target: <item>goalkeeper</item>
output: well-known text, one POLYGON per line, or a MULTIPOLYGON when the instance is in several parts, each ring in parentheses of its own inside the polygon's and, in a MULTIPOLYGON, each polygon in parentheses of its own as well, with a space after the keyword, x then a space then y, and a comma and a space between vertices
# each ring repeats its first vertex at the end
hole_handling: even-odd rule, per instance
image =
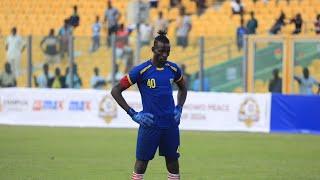
POLYGON ((158 147, 159 147, 159 155, 165 157, 168 174, 168 179, 180 179, 178 158, 180 157, 179 150, 180 140, 178 124, 179 125, 183 106, 187 95, 187 91, 180 68, 173 62, 167 61, 170 51, 170 43, 165 32, 159 31, 159 35, 155 39, 152 49, 153 55, 152 59, 148 60, 132 69, 129 74, 122 78, 118 84, 112 88, 111 94, 117 102, 139 126, 136 150, 136 160, 132 179, 137 180, 143 179, 149 160, 152 160, 158 147), (123 97, 121 93, 135 83, 137 83, 142 99, 143 111, 137 112, 129 106, 123 97), (178 85, 177 105, 175 105, 172 93, 172 88, 173 82, 178 85))

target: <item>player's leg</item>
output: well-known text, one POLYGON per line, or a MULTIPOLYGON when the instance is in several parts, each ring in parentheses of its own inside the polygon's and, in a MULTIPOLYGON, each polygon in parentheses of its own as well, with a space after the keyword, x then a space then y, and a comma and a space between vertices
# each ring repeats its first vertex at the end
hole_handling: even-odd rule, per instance
POLYGON ((174 127, 166 130, 163 130, 161 135, 159 149, 159 153, 161 156, 165 156, 167 171, 168 169, 168 179, 171 180, 175 180, 180 179, 179 164, 178 159, 180 155, 179 152, 180 139, 178 127, 174 127))
POLYGON ((168 170, 168 180, 179 180, 180 178, 179 167, 179 163, 178 159, 174 158, 165 157, 167 170, 168 170))
POLYGON ((139 128, 137 141, 136 154, 136 161, 133 174, 131 179, 138 180, 143 179, 143 175, 145 172, 147 168, 148 162, 153 159, 158 146, 159 146, 160 133, 158 129, 148 128, 140 126, 139 128))
POLYGON ((143 180, 143 177, 147 167, 149 161, 136 160, 134 168, 134 171, 132 175, 132 180, 143 180))

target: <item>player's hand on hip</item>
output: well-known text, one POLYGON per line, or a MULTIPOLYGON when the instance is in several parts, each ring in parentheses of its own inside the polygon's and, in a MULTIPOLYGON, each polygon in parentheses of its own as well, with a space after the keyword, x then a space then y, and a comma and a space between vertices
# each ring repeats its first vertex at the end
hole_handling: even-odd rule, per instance
POLYGON ((131 117, 133 120, 134 121, 143 126, 149 127, 154 126, 154 115, 150 113, 141 112, 137 112, 135 111, 131 108, 128 113, 131 117))
POLYGON ((178 105, 177 105, 174 110, 174 119, 177 125, 181 124, 180 123, 180 119, 182 114, 182 106, 178 105))

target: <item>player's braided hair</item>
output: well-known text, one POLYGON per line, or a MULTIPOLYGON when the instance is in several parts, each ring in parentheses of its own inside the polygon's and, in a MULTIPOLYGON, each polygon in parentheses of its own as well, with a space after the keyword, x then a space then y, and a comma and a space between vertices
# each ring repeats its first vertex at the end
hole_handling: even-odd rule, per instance
POLYGON ((159 35, 155 38, 154 43, 155 46, 156 42, 169 43, 171 42, 169 40, 166 36, 167 32, 163 30, 159 30, 158 33, 159 35))

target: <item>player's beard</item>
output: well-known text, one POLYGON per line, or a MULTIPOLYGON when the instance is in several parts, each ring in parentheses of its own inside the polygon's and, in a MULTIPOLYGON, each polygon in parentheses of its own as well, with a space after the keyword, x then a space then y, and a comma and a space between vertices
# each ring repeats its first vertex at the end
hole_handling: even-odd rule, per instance
POLYGON ((167 62, 167 57, 159 57, 159 62, 162 66, 163 65, 167 62))

